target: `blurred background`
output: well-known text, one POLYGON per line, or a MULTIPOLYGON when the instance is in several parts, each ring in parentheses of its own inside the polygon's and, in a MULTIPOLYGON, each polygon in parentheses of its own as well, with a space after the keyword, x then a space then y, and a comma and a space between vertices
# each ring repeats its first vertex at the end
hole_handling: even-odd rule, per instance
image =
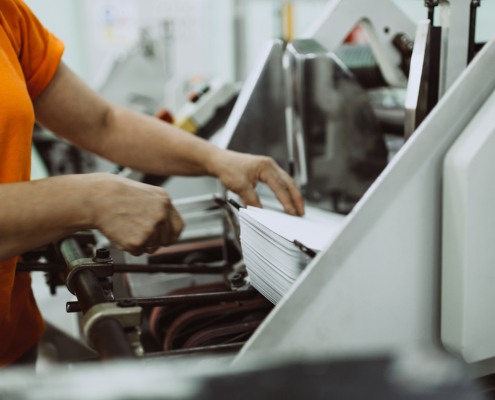
MULTIPOLYGON (((312 169, 302 193, 318 219, 325 213, 338 213, 340 223, 405 142, 406 112, 406 85, 386 83, 362 28, 351 23, 349 33, 343 44, 339 39, 335 52, 341 64, 330 58, 324 59, 336 82, 340 79, 350 86, 331 88, 337 95, 328 104, 341 106, 342 119, 331 107, 325 108, 327 98, 308 91, 298 90, 295 68, 288 76, 282 62, 283 51, 296 57, 305 52, 290 47, 292 39, 306 38, 305 32, 316 24, 331 0, 24 0, 46 27, 65 43, 64 62, 88 85, 109 101, 164 120, 222 147, 244 152, 269 155, 294 176, 294 156, 290 151, 292 123, 298 117, 296 101, 304 101, 311 112, 304 115, 308 155, 305 166, 312 169), (358 139, 350 145, 349 160, 355 161, 348 170, 334 168, 334 150, 332 142, 335 130, 337 138, 354 131, 358 139), (294 100, 285 90, 284 83, 300 96, 294 100), (282 39, 273 44, 263 57, 266 42, 273 39, 282 39), (287 108, 295 109, 293 121, 287 119, 287 108), (343 125, 330 125, 332 118, 343 125), (254 84, 246 83, 252 73, 254 84), (352 71, 351 78, 341 72, 352 71)), ((39 126, 34 126, 32 155, 32 180, 58 175, 102 171, 120 174, 128 178, 165 187, 187 223, 178 245, 140 258, 120 252, 98 235, 98 243, 85 243, 90 252, 98 246, 110 248, 115 262, 137 266, 168 263, 187 265, 228 262, 230 267, 243 259, 239 245, 230 253, 238 226, 227 225, 221 206, 212 200, 219 191, 218 182, 212 178, 187 178, 151 176, 116 165, 78 149, 39 126)), ((195 294, 219 284, 215 290, 239 289, 229 282, 239 273, 224 279, 223 275, 158 274, 121 274, 114 278, 116 298, 160 296, 171 294, 195 294)), ((35 272, 33 278, 36 299, 49 326, 45 347, 40 350, 45 359, 59 362, 63 352, 52 343, 62 343, 60 332, 81 340, 80 313, 65 314, 59 305, 77 299, 65 290, 53 299, 57 282, 48 275, 49 293, 42 272, 35 272)), ((147 309, 143 325, 144 351, 151 353, 165 349, 163 333, 179 314, 168 316, 157 307, 147 309)), ((495 0, 484 0, 477 14, 474 43, 480 48, 495 35, 495 0)), ((391 66, 407 77, 410 71, 414 31, 402 33, 403 25, 395 20, 399 30, 394 38, 405 39, 410 47, 399 49, 402 61, 392 60, 391 66)), ((429 15, 424 0, 393 0, 415 24, 429 15)), ((269 191, 260 187, 258 191, 268 206, 277 209, 278 205, 269 191)), ((311 83, 325 91, 326 75, 318 75, 316 68, 311 83)), ((434 53, 434 49, 422 59, 421 71, 434 53)), ((273 306, 270 302, 259 318, 264 319, 273 306)), ((424 290, 414 300, 424 305, 424 290)), ((390 34, 386 24, 380 31, 390 34)), ((439 26, 437 11, 434 26, 439 26)), ((410 301, 406 294, 397 297, 410 301)), ((480 75, 483 85, 488 78, 480 75)), ((347 36, 347 26, 340 38, 347 36)))
MULTIPOLYGON (((315 22, 327 4, 328 0, 302 0, 296 1, 264 0, 25 0, 45 26, 64 42, 66 47, 63 60, 80 78, 110 101, 151 115, 165 109, 173 115, 177 115, 193 93, 210 86, 213 79, 239 87, 252 69, 267 39, 279 38, 285 41, 301 37, 311 24, 315 22)), ((54 175, 108 170, 112 168, 111 164, 80 151, 56 139, 47 132, 35 127, 32 175, 33 179, 54 175)), ((487 42, 495 31, 495 26, 492 22, 495 14, 495 1, 484 1, 477 21, 476 42, 487 42)), ((427 18, 427 12, 423 0, 394 0, 415 22, 427 18)), ((354 43, 366 42, 364 34, 360 35, 358 30, 351 39, 354 43)), ((402 102, 404 96, 398 95, 402 102)))
MULTIPOLYGON (((144 32, 152 39, 163 40, 164 49, 172 56, 169 73, 175 75, 175 79, 204 79, 214 76, 229 80, 243 80, 254 63, 261 47, 267 39, 275 38, 300 37, 311 23, 315 21, 328 2, 327 0, 303 0, 288 2, 276 0, 57 0, 25 0, 43 24, 66 43, 64 62, 86 82, 97 89, 110 60, 136 46, 144 32), (288 8, 292 16, 292 28, 288 30, 286 25, 288 8), (169 30, 167 44, 165 28, 166 24, 174 25, 169 30)), ((485 1, 478 17, 476 40, 483 43, 489 40, 495 31, 495 1, 485 1)), ((423 0, 394 0, 415 21, 427 18, 423 0)))

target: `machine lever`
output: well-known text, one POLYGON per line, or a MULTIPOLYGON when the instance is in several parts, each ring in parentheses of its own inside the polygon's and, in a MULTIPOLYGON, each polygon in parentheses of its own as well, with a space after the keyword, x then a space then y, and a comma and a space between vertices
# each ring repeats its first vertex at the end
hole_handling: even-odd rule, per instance
POLYGON ((296 240, 293 241, 294 245, 295 245, 305 254, 309 257, 312 258, 316 257, 317 253, 313 250, 304 245, 298 241, 296 240))
POLYGON ((229 198, 228 201, 228 203, 235 207, 238 211, 242 208, 243 208, 238 202, 231 198, 229 198))
MULTIPOLYGON (((169 273, 189 273, 212 274, 221 274, 229 271, 233 267, 229 262, 221 265, 211 266, 205 264, 199 263, 190 265, 186 264, 113 264, 113 273, 122 273, 126 272, 133 273, 156 273, 160 272, 169 273)), ((65 264, 49 263, 21 262, 17 264, 16 272, 31 272, 35 271, 48 272, 64 272, 66 268, 65 264)))
MULTIPOLYGON (((191 304, 207 304, 248 300, 253 298, 259 293, 253 289, 248 289, 250 290, 239 291, 217 292, 185 295, 167 296, 144 298, 117 299, 114 301, 120 303, 129 301, 134 305, 141 307, 156 307, 171 306, 191 304)), ((66 309, 68 313, 78 312, 82 310, 78 302, 67 302, 66 309)))

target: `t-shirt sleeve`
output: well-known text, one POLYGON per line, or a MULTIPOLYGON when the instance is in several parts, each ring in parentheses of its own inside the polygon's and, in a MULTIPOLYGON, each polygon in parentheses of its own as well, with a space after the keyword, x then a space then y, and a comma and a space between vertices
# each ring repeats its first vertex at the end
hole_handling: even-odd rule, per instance
POLYGON ((15 48, 25 77, 28 90, 30 97, 34 100, 45 88, 53 77, 59 65, 64 49, 63 43, 51 33, 47 30, 43 26, 25 3, 21 0, 0 0, 2 7, 2 12, 8 23, 12 41, 15 48))

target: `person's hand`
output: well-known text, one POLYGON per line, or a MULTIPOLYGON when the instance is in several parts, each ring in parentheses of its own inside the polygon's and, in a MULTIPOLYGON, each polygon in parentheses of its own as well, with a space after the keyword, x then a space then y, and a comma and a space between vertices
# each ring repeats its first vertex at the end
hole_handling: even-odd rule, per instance
POLYGON ((88 194, 88 206, 92 208, 94 228, 99 229, 117 248, 135 255, 139 255, 145 252, 152 253, 157 247, 170 245, 176 242, 184 226, 182 218, 172 204, 167 194, 163 189, 129 180, 115 175, 99 173, 87 175, 91 189, 88 194))
POLYGON ((214 173, 221 181, 227 189, 239 195, 246 206, 262 207, 255 190, 256 185, 260 181, 266 183, 275 194, 283 206, 286 213, 293 215, 304 215, 304 201, 293 179, 283 170, 278 165, 272 158, 263 156, 257 156, 229 151, 221 151, 213 161, 213 167, 214 173))

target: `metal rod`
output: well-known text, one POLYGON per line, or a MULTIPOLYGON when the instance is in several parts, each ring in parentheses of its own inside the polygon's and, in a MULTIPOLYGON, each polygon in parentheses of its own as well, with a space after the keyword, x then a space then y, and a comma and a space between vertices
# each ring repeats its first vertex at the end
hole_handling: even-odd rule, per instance
POLYGON ((114 272, 151 273, 156 273, 160 272, 169 273, 187 273, 210 274, 221 274, 230 270, 232 266, 230 264, 226 264, 219 266, 209 266, 205 264, 195 264, 191 265, 185 264, 147 264, 143 265, 137 264, 119 264, 114 266, 114 272))
POLYGON ((432 6, 431 5, 428 9, 428 18, 430 21, 432 28, 434 25, 434 7, 432 6))
POLYGON ((106 303, 109 301, 103 290, 97 277, 93 271, 85 269, 77 273, 74 278, 74 287, 78 301, 78 302, 84 314, 97 304, 106 303))
MULTIPOLYGON (((255 289, 251 289, 249 290, 240 291, 218 292, 171 296, 164 296, 148 298, 139 298, 117 299, 113 301, 118 302, 127 301, 142 307, 156 307, 195 304, 211 304, 230 301, 237 301, 248 300, 255 297, 258 293, 255 289)), ((68 313, 77 312, 81 311, 81 305, 77 302, 67 302, 66 309, 68 313)))
POLYGON ((468 61, 467 59, 468 64, 471 62, 475 55, 475 37, 476 23, 477 9, 480 5, 480 0, 471 0, 470 15, 469 35, 468 50, 468 61))
POLYGON ((94 346, 99 355, 102 360, 110 360, 124 358, 129 358, 136 357, 126 335, 121 325, 116 319, 108 318, 95 323, 91 330, 94 346))
MULTIPOLYGON (((107 360, 121 358, 129 358, 134 357, 134 352, 120 323, 116 320, 112 318, 108 318, 96 323, 91 330, 91 338, 97 351, 101 358, 107 360)), ((81 310, 85 313, 95 305, 109 302, 95 273, 87 268, 77 273, 74 277, 74 290, 77 297, 81 310)), ((84 253, 75 239, 66 239, 61 243, 60 248, 61 253, 67 264, 75 260, 85 257, 84 253)))
POLYGON ((60 251, 67 265, 77 259, 86 258, 86 256, 80 246, 78 242, 73 238, 69 238, 62 241, 60 245, 60 251))
POLYGON ((209 353, 214 354, 236 352, 240 350, 245 343, 230 343, 232 344, 227 344, 211 346, 200 347, 188 349, 168 350, 170 351, 148 353, 144 356, 147 358, 156 358, 163 357, 178 356, 209 353))
POLYGON ((431 112, 438 102, 439 92, 440 70, 441 37, 442 33, 442 27, 431 27, 429 50, 429 63, 428 82, 427 105, 427 113, 431 112))
MULTIPOLYGON (((182 264, 114 264, 114 272, 125 273, 180 273, 203 274, 222 274, 229 271, 232 267, 231 264, 227 264, 219 266, 209 266, 205 264, 193 264, 195 265, 182 264)), ((31 272, 35 271, 48 272, 62 272, 65 270, 66 266, 62 264, 50 263, 17 263, 16 272, 31 272)))
MULTIPOLYGON (((91 331, 91 338, 97 351, 102 359, 106 359, 127 358, 134 357, 134 352, 120 323, 116 320, 112 318, 108 318, 94 325, 91 331)), ((81 270, 74 278, 74 287, 80 309, 85 313, 95 305, 109 302, 101 286, 95 273, 90 270, 81 270)))

